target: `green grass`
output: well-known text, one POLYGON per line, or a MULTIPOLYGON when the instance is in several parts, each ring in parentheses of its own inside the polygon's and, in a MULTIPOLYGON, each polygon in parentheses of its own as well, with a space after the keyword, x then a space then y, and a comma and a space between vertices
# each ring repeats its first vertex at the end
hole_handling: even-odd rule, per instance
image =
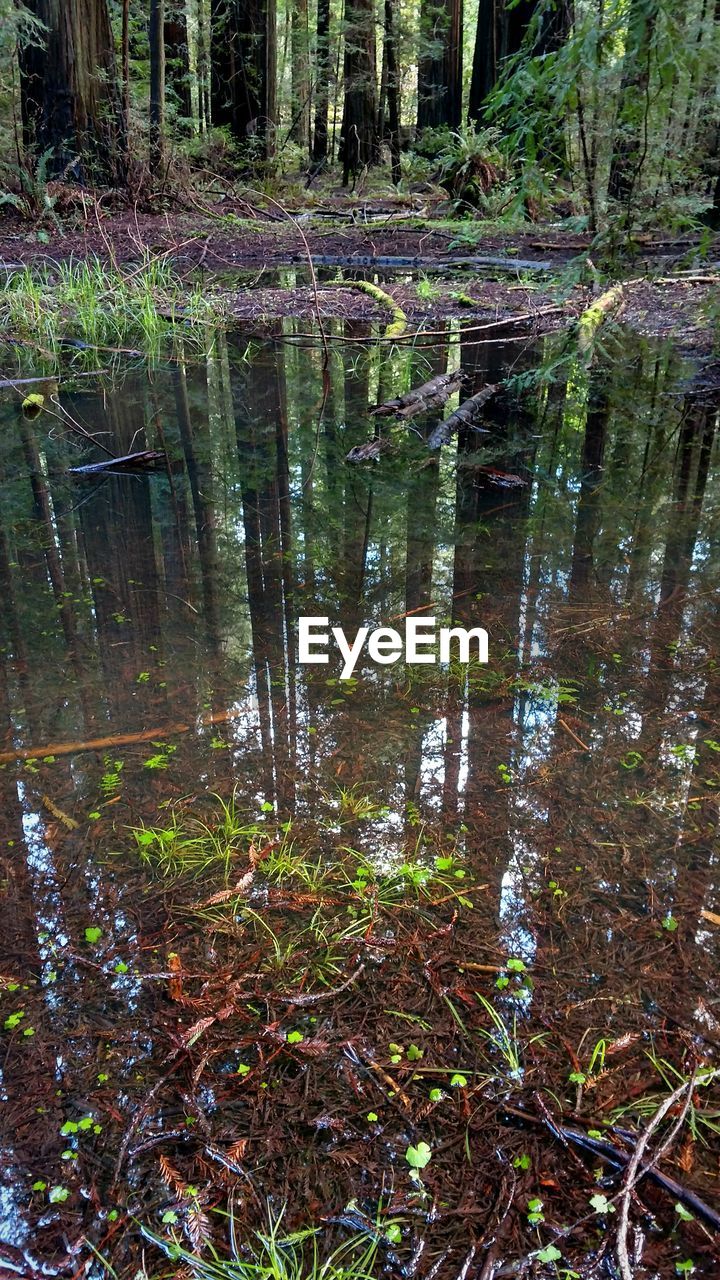
POLYGON ((121 267, 103 263, 96 257, 37 268, 26 267, 12 274, 0 298, 0 332, 22 339, 55 354, 64 340, 76 340, 90 347, 120 347, 132 344, 151 357, 172 346, 179 333, 184 341, 202 338, 208 326, 221 320, 219 301, 209 299, 198 286, 192 287, 175 276, 167 259, 145 255, 140 262, 121 267))
POLYGON ((275 1218, 271 1217, 266 1232, 256 1232, 248 1244, 241 1246, 237 1239, 233 1214, 229 1218, 229 1257, 222 1257, 212 1245, 208 1245, 201 1255, 182 1248, 174 1231, 172 1239, 167 1239, 145 1228, 143 1234, 160 1248, 173 1263, 182 1263, 196 1280, 376 1280, 380 1270, 378 1252, 381 1237, 380 1230, 369 1221, 367 1231, 357 1232, 348 1240, 329 1250, 325 1249, 322 1228, 310 1228, 287 1234, 281 1232, 283 1211, 275 1218))

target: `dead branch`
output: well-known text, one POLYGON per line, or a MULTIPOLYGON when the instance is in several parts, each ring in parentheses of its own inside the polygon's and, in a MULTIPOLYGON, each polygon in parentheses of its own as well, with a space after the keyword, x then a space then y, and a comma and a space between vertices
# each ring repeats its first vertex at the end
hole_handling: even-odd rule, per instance
POLYGON ((462 369, 450 373, 440 374, 419 386, 395 399, 384 402, 371 411, 373 415, 392 415, 406 419, 410 418, 421 412, 441 407, 453 392, 458 389, 463 379, 462 369))
POLYGON ((460 427, 469 426, 474 426, 474 422, 484 405, 488 402, 501 390, 502 383, 488 385, 475 395, 464 401, 450 416, 435 427, 428 441, 428 447, 432 450, 437 449, 449 441, 451 437, 460 427))

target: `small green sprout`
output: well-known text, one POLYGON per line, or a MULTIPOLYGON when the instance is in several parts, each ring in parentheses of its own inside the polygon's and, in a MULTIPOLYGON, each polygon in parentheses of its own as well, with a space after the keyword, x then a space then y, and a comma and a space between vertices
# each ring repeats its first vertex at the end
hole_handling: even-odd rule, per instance
POLYGON ((541 1250, 537 1252, 536 1256, 538 1261, 542 1263, 549 1263, 558 1261, 562 1255, 560 1250, 553 1244, 549 1244, 541 1250))
POLYGON ((425 1141, 419 1141, 416 1146, 411 1145, 406 1149, 405 1158, 412 1170, 420 1170, 426 1167, 431 1159, 432 1155, 430 1146, 425 1141))
POLYGON ((595 1213, 601 1215, 606 1215, 615 1212, 615 1206, 611 1204, 606 1195, 599 1193, 595 1193, 590 1199, 590 1204, 595 1213))

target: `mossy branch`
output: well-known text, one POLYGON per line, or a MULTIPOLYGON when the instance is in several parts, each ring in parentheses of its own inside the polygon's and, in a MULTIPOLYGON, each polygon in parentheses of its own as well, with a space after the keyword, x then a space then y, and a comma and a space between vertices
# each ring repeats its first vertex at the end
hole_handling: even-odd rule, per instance
POLYGON ((367 294, 379 305, 392 313, 392 321, 385 330, 384 338, 392 339, 400 337, 405 331, 407 324, 407 318, 405 313, 389 294, 373 283, 368 281, 345 281, 342 286, 355 288, 367 294))

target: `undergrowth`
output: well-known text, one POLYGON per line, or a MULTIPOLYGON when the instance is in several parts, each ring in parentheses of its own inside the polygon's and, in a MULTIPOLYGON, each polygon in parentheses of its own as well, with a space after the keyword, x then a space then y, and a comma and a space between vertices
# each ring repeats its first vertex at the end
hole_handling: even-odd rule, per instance
POLYGON ((97 257, 14 271, 0 297, 0 332, 54 353, 65 343, 75 341, 91 347, 115 347, 134 343, 150 356, 171 345, 180 331, 184 342, 203 339, 208 326, 220 321, 219 304, 197 286, 189 286, 174 274, 170 262, 146 255, 140 263, 122 268, 101 262, 97 257))

